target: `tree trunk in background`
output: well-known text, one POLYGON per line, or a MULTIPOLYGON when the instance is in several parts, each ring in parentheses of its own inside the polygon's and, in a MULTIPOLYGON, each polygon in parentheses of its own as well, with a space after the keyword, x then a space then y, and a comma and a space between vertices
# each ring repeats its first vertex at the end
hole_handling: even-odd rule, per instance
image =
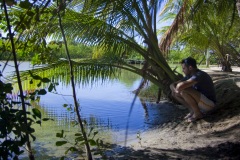
POLYGON ((206 67, 209 67, 210 65, 210 54, 208 50, 207 49, 206 56, 206 67))
POLYGON ((227 72, 232 72, 231 64, 230 63, 228 59, 224 59, 221 61, 222 71, 227 72))
POLYGON ((239 16, 240 18, 240 0, 238 0, 236 4, 239 16))

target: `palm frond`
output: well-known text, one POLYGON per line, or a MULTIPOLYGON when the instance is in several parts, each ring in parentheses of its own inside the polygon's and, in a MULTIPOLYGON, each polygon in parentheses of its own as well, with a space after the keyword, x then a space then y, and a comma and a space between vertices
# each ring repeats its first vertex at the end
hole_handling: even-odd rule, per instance
POLYGON ((162 51, 164 53, 166 53, 168 51, 174 37, 178 31, 181 25, 182 26, 184 22, 185 13, 186 11, 186 1, 185 1, 177 15, 172 24, 166 33, 165 33, 160 42, 159 47, 162 51))
MULTIPOLYGON (((193 3, 186 5, 183 11, 184 5, 180 10, 173 23, 169 29, 165 34, 159 45, 163 52, 167 52, 169 50, 170 46, 174 40, 174 38, 179 41, 183 40, 187 40, 187 43, 195 45, 193 46, 209 47, 213 45, 212 49, 214 48, 220 52, 220 46, 227 42, 229 40, 225 37, 229 37, 230 32, 232 32, 233 23, 237 24, 233 21, 237 17, 232 13, 235 12, 233 1, 222 0, 220 1, 208 1, 198 0, 193 3), (177 35, 180 28, 182 30, 181 34, 182 36, 177 35), (188 37, 192 36, 192 39, 186 39, 186 34, 188 37), (198 41, 193 40, 197 37, 198 41), (206 46, 207 42, 210 43, 206 46), (202 40, 199 39, 201 36, 202 40), (184 30, 182 29, 184 26, 184 30)), ((222 57, 224 53, 220 53, 220 57, 222 57)), ((184 1, 185 3, 188 1, 184 1)))
MULTIPOLYGON (((102 79, 102 82, 106 81, 112 78, 117 78, 120 71, 117 67, 114 67, 114 65, 103 63, 105 62, 99 62, 97 63, 90 59, 88 63, 86 60, 83 62, 80 61, 78 62, 73 61, 73 65, 74 77, 77 84, 86 85, 93 84, 98 81, 102 79)), ((58 62, 38 68, 29 70, 23 71, 20 72, 22 81, 30 80, 34 80, 34 76, 32 75, 39 76, 42 78, 48 78, 55 82, 61 82, 66 84, 66 85, 70 84, 70 74, 69 65, 67 60, 60 60, 58 62)), ((9 79, 15 79, 15 75, 11 75, 9 79)), ((38 80, 40 79, 35 79, 38 80)))

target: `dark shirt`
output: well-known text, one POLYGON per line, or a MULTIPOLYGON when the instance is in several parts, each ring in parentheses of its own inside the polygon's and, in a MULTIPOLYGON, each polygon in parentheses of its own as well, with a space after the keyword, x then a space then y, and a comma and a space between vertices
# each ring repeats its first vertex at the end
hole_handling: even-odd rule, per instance
POLYGON ((216 97, 215 90, 213 82, 211 78, 207 73, 203 71, 198 69, 195 74, 191 76, 187 76, 182 79, 184 81, 189 80, 187 79, 191 79, 198 82, 194 85, 192 87, 204 95, 209 99, 213 101, 215 104, 216 102, 216 97))

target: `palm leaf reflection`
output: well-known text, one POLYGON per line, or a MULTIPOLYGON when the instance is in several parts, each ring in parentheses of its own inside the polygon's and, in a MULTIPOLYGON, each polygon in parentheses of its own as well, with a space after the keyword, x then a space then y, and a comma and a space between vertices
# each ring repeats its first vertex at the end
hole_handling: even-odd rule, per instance
MULTIPOLYGON (((99 82, 100 79, 102 83, 110 79, 119 77, 120 69, 116 68, 114 64, 106 64, 103 62, 98 62, 91 60, 87 61, 85 60, 83 61, 73 61, 74 79, 77 85, 92 85, 98 82, 99 82)), ((35 87, 45 87, 48 85, 43 83, 38 82, 38 76, 42 78, 47 78, 51 80, 51 82, 60 82, 64 85, 70 85, 70 75, 69 64, 67 60, 61 60, 57 62, 52 64, 46 65, 42 67, 24 71, 21 71, 21 79, 25 85, 26 89, 35 89, 35 87), (30 84, 32 85, 27 85, 30 84)), ((15 75, 14 74, 11 78, 14 80, 15 75)))

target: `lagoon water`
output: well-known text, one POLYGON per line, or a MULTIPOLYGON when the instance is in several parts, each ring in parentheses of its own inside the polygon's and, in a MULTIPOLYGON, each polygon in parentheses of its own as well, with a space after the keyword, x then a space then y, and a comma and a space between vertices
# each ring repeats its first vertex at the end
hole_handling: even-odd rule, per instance
MULTIPOLYGON (((134 75, 131 73, 122 73, 120 79, 111 79, 103 83, 101 80, 92 85, 83 86, 76 84, 76 88, 77 98, 80 105, 80 113, 82 118, 87 121, 87 124, 99 132, 98 136, 103 140, 113 143, 119 144, 123 144, 126 137, 125 138, 126 131, 128 134, 128 141, 136 140, 137 134, 151 127, 156 114, 154 114, 157 106, 146 103, 142 103, 137 96, 131 111, 131 107, 135 95, 131 92, 136 89, 141 81, 141 77, 134 75)), ((34 125, 35 131, 36 141, 32 142, 36 157, 41 158, 53 159, 64 155, 65 147, 66 146, 56 147, 55 142, 63 139, 61 139, 56 137, 56 133, 60 132, 64 130, 69 140, 74 140, 74 134, 79 131, 79 127, 73 125, 75 120, 77 119, 76 114, 74 111, 72 93, 72 89, 70 85, 69 86, 62 82, 60 82, 56 89, 57 93, 48 93, 45 95, 40 97, 40 101, 28 107, 30 111, 32 107, 36 107, 41 111, 43 118, 50 118, 54 120, 43 122, 41 126, 37 125, 34 125), (68 107, 63 107, 64 103, 68 105, 68 107)), ((14 72, 13 62, 9 62, 2 74, 1 80, 6 81, 5 77, 14 72)), ((27 70, 33 67, 27 62, 22 62, 19 66, 19 70, 27 70)), ((1 71, 5 63, 1 62, 1 71)))

